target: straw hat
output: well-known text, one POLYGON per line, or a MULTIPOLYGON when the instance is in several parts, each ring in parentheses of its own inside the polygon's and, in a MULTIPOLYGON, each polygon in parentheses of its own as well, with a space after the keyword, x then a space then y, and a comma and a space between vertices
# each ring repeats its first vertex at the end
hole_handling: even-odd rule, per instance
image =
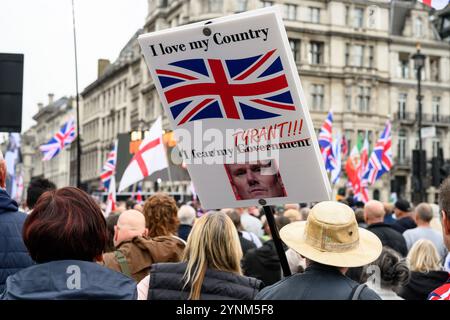
POLYGON ((309 259, 323 264, 340 267, 356 267, 366 265, 377 259, 382 250, 382 244, 378 237, 373 233, 365 229, 359 228, 353 210, 345 204, 332 201, 324 201, 316 205, 312 208, 308 217, 307 221, 295 222, 285 226, 280 231, 280 237, 288 246, 303 256, 309 259))

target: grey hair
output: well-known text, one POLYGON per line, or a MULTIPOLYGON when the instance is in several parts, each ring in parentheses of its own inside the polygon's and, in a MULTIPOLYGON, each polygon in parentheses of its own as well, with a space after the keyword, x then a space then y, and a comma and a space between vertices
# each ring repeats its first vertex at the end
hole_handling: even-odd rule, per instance
POLYGON ((196 212, 194 208, 191 206, 187 205, 183 205, 178 209, 178 213, 177 214, 181 224, 183 224, 192 225, 194 221, 196 216, 196 212))

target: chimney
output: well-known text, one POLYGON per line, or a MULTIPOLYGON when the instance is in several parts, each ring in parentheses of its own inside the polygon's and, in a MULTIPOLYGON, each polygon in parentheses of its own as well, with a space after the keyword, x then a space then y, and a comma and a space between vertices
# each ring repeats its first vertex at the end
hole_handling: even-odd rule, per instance
POLYGON ((106 59, 98 59, 98 78, 100 78, 104 73, 106 69, 110 64, 110 61, 106 59))
POLYGON ((38 105, 37 103, 38 107, 39 112, 43 107, 43 103, 38 103, 38 105))
POLYGON ((52 105, 54 101, 54 95, 53 93, 49 93, 48 96, 48 105, 52 105))

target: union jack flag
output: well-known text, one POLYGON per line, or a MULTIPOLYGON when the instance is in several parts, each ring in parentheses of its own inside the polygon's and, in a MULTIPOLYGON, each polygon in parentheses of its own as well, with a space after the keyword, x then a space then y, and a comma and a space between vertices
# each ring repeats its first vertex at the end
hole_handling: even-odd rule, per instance
POLYGON ((75 122, 73 118, 64 124, 58 132, 45 144, 39 147, 40 151, 43 152, 43 161, 47 161, 55 157, 60 151, 64 149, 64 147, 74 141, 76 136, 75 127, 75 122))
POLYGON ((109 186, 110 184, 111 178, 115 173, 116 168, 117 152, 117 141, 115 141, 114 144, 113 149, 108 153, 106 161, 103 166, 100 178, 103 184, 103 186, 105 190, 109 190, 109 186))
POLYGON ((371 185, 385 173, 389 171, 393 167, 391 144, 392 144, 391 137, 391 125, 389 121, 387 121, 385 127, 378 140, 373 150, 363 179, 369 181, 371 185))
POLYGON ((332 144, 332 129, 333 115, 332 110, 330 110, 325 121, 324 122, 320 130, 318 140, 322 155, 326 165, 326 167, 330 167, 328 166, 330 160, 329 158, 331 154, 332 144))
POLYGON ((214 118, 239 119, 253 120, 270 118, 280 116, 282 111, 295 111, 295 106, 288 85, 287 80, 280 57, 275 54, 275 49, 266 53, 240 59, 191 59, 176 61, 169 64, 166 69, 157 69, 156 72, 173 117, 179 125, 192 121, 214 118))

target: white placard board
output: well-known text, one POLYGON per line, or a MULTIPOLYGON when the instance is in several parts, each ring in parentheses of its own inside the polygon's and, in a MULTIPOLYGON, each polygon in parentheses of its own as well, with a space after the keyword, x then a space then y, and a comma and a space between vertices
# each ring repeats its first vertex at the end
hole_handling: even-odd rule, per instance
POLYGON ((186 164, 202 206, 209 209, 231 207, 241 207, 330 200, 331 191, 298 73, 278 7, 270 7, 142 35, 138 39, 157 91, 178 141, 178 147, 186 164))

